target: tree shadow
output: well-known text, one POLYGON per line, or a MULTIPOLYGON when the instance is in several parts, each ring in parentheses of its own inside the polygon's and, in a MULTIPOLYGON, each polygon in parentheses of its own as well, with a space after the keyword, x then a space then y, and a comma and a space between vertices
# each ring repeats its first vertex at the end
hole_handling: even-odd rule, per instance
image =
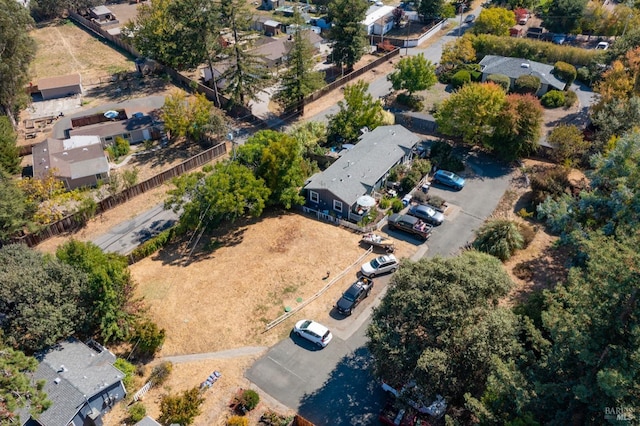
POLYGON ((102 98, 111 101, 123 102, 132 98, 155 95, 164 90, 171 84, 168 81, 158 76, 143 76, 136 71, 124 73, 119 73, 112 76, 111 81, 102 83, 98 85, 86 89, 85 97, 92 98, 102 98))
POLYGON ((304 395, 300 401, 298 412, 305 418, 319 426, 366 425, 377 424, 377 416, 384 405, 385 395, 378 381, 372 374, 373 359, 366 347, 362 346, 342 358, 321 388, 317 389, 314 393, 304 395))
POLYGON ((532 293, 546 289, 554 289, 558 283, 565 283, 568 275, 568 266, 570 258, 570 253, 561 247, 551 246, 544 252, 532 259, 523 261, 513 266, 513 273, 520 279, 527 282, 526 286, 521 288, 516 295, 514 300, 519 303, 525 302, 532 293))

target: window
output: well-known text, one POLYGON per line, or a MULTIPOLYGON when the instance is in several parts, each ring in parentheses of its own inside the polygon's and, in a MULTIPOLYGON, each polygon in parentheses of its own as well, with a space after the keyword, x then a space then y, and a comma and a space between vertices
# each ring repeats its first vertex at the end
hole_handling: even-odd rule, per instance
POLYGON ((124 133, 123 136, 124 139, 130 139, 131 136, 130 133, 124 133))
POLYGON ((107 142, 113 141, 113 137, 106 137, 105 140, 107 142))
POLYGON ((333 204, 333 208, 335 211, 342 212, 342 202, 337 200, 334 200, 333 204))
POLYGON ((311 201, 315 203, 318 203, 319 201, 319 197, 318 193, 314 191, 310 191, 309 196, 311 201))

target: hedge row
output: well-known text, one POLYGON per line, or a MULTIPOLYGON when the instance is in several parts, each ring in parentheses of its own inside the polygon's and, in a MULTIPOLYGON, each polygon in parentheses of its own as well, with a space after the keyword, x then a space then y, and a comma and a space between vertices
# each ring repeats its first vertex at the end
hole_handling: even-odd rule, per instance
POLYGON ((148 240, 133 250, 130 256, 130 262, 135 263, 149 256, 165 246, 171 241, 175 234, 176 227, 172 227, 162 232, 155 237, 148 240))
POLYGON ((549 64, 554 64, 559 61, 571 64, 577 67, 582 66, 586 66, 593 62, 597 57, 604 57, 604 51, 600 50, 586 49, 571 46, 559 45, 548 42, 533 39, 509 37, 503 37, 487 34, 474 35, 466 33, 465 37, 470 37, 478 62, 486 55, 495 55, 521 58, 549 64))

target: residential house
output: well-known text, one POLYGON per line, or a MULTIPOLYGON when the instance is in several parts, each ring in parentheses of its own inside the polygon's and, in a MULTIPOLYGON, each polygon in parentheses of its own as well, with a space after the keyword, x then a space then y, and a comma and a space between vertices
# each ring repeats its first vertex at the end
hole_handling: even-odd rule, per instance
POLYGON ((110 351, 95 342, 91 341, 86 344, 71 338, 36 356, 40 364, 32 376, 32 381, 45 380, 44 390, 52 405, 35 419, 29 416, 27 406, 20 412, 21 424, 25 426, 81 426, 86 425, 103 426, 102 416, 127 395, 123 383, 124 373, 113 366, 116 358, 110 351))
POLYGON ((40 91, 43 100, 47 100, 57 98, 70 96, 78 94, 82 94, 81 75, 76 73, 68 75, 45 78, 39 79, 37 83, 38 90, 40 91))
POLYGON ((265 35, 270 36, 272 37, 280 34, 280 29, 281 23, 277 21, 273 20, 268 20, 263 23, 264 31, 265 35))
POLYGON ((335 162, 324 171, 313 176, 308 180, 304 188, 306 201, 306 206, 325 214, 352 221, 359 221, 362 217, 358 212, 357 199, 363 195, 370 195, 383 186, 391 169, 396 165, 408 162, 412 157, 412 150, 422 139, 401 125, 379 126, 372 131, 364 133, 356 145, 342 154, 335 162))
POLYGON ((163 426, 148 415, 134 425, 135 426, 163 426))
POLYGON ((368 35, 384 35, 393 28, 393 10, 396 8, 392 6, 381 6, 373 5, 368 8, 364 21, 361 22, 365 27, 368 35))
POLYGON ((487 76, 494 74, 500 74, 508 76, 511 82, 510 88, 514 89, 515 80, 524 75, 534 75, 540 79, 541 86, 536 95, 541 96, 550 90, 564 90, 567 84, 555 77, 553 73, 554 66, 525 59, 490 55, 486 55, 480 62, 482 77, 482 82, 486 81, 487 76))
MULTIPOLYGON (((126 116, 130 118, 110 120, 108 118, 97 123, 77 127, 75 126, 68 131, 69 136, 87 136, 94 135, 100 138, 104 146, 112 145, 116 137, 121 137, 126 140, 131 144, 136 144, 148 140, 156 139, 160 137, 159 126, 150 114, 138 113, 134 113, 126 116)), ((79 120, 78 118, 73 120, 79 120)))
MULTIPOLYGON (((288 54, 293 46, 292 35, 287 38, 282 37, 278 38, 274 38, 266 37, 259 40, 258 45, 253 51, 254 54, 259 55, 264 62, 267 68, 276 68, 285 63, 287 59, 288 54)), ((321 36, 312 30, 309 29, 302 32, 303 35, 316 50, 317 53, 323 40, 321 36)), ((211 74, 209 71, 208 75, 210 79, 211 74)))
POLYGON ((104 5, 98 5, 100 6, 91 7, 89 10, 89 17, 97 22, 101 25, 110 24, 108 25, 119 23, 115 16, 109 8, 104 5))
POLYGON ((279 7, 285 6, 285 0, 262 0, 262 9, 267 10, 273 10, 278 8, 279 7))
POLYGON ((64 140, 50 138, 32 147, 33 165, 33 176, 37 179, 46 178, 51 173, 57 178, 63 181, 69 190, 81 187, 95 186, 99 181, 109 179, 109 164, 100 139, 96 136, 73 136, 68 139, 64 140))

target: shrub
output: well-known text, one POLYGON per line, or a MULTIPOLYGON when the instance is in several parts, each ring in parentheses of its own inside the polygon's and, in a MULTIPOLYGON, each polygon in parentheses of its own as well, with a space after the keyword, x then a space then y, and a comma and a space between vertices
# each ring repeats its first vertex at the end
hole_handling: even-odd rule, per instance
POLYGON ((405 105, 414 111, 423 111, 424 107, 423 99, 421 97, 414 95, 410 95, 406 93, 401 93, 396 98, 399 103, 405 105))
POLYGON ((465 70, 460 70, 453 75, 451 79, 451 84, 454 89, 460 88, 461 87, 466 84, 471 82, 471 75, 469 71, 465 70))
POLYGON ((431 146, 430 156, 432 164, 437 166, 439 169, 443 169, 455 172, 464 170, 464 165, 461 159, 453 155, 453 148, 447 142, 441 141, 437 141, 431 146))
POLYGON ((391 209, 393 212, 394 213, 398 213, 404 208, 404 204, 401 202, 403 201, 398 198, 393 198, 392 200, 391 209))
POLYGON ((268 426, 286 426, 290 425, 292 420, 293 420, 293 416, 289 416, 289 417, 281 415, 271 410, 267 410, 260 418, 260 422, 268 426))
POLYGON ((158 386, 163 384, 167 380, 171 373, 173 364, 169 361, 165 361, 154 367, 149 378, 149 380, 153 382, 153 384, 158 386))
POLYGON ((491 74, 487 76, 486 81, 495 83, 502 87, 505 91, 506 92, 508 92, 510 88, 511 82, 510 78, 508 76, 501 74, 491 74))
POLYGON ((535 95, 541 86, 541 82, 539 78, 533 75, 522 75, 515 80, 514 86, 514 90, 516 93, 525 94, 529 93, 535 95))
MULTIPOLYGON (((527 248, 534 238, 536 234, 536 230, 532 226, 527 223, 522 222, 518 222, 518 228, 523 238, 523 248, 527 248)), ((530 214, 533 215, 533 213, 530 214)))
POLYGON ((385 197, 383 197, 379 202, 378 204, 380 208, 384 210, 385 209, 389 208, 391 204, 391 200, 389 198, 385 197))
POLYGON ((503 261, 505 261, 513 255, 515 251, 524 247, 524 238, 521 233, 518 224, 510 220, 499 219, 488 222, 477 231, 475 242, 473 242, 473 246, 476 250, 487 253, 496 257, 503 261))
POLYGON ((133 390, 135 383, 134 377, 136 372, 136 367, 124 359, 120 358, 117 358, 114 364, 114 366, 124 373, 124 377, 122 381, 124 385, 126 390, 129 391, 133 390))
POLYGON ((134 331, 130 341, 136 345, 135 347, 138 354, 144 358, 149 358, 153 356, 162 345, 165 339, 165 329, 159 329, 155 323, 148 319, 144 319, 136 323, 134 327, 134 331))
POLYGON ((211 164, 207 164, 203 166, 202 171, 205 173, 209 173, 213 171, 213 165, 211 164))
POLYGON ((248 426, 249 423, 247 418, 242 416, 234 415, 227 419, 226 424, 228 426, 248 426))
POLYGON ((250 389, 246 389, 241 395, 239 399, 240 404, 244 410, 249 411, 253 410, 258 404, 260 399, 258 393, 250 389))
POLYGON ((157 251, 171 242, 172 239, 175 234, 175 227, 173 227, 164 231, 163 231, 155 237, 148 240, 133 250, 130 256, 134 263, 149 256, 157 251))
POLYGON ((556 162, 569 165, 583 160, 588 152, 590 146, 590 142, 585 140, 583 132, 576 125, 570 125, 562 124, 555 127, 551 132, 547 138, 548 143, 552 146, 551 155, 556 162))
POLYGON ((109 146, 107 150, 113 159, 115 162, 122 156, 127 155, 130 151, 130 146, 129 142, 125 139, 121 137, 117 136, 114 141, 113 145, 109 146))
POLYGON ((128 408, 128 410, 129 416, 131 421, 136 422, 136 423, 142 420, 146 415, 146 408, 140 403, 136 403, 132 405, 128 408))
POLYGON ((576 78, 579 81, 590 85, 594 77, 592 72, 591 71, 588 67, 584 66, 577 69, 576 78))
POLYGON ((160 423, 167 424, 177 423, 184 426, 190 425, 200 412, 200 406, 204 400, 202 397, 198 388, 196 387, 185 391, 179 395, 165 395, 162 399, 160 405, 161 414, 158 420, 160 423))
POLYGON ((412 166, 411 165, 412 170, 416 170, 423 176, 427 175, 431 170, 432 165, 430 161, 426 159, 417 159, 413 161, 412 166))
POLYGON ((565 98, 564 108, 569 108, 574 105, 578 98, 577 99, 577 95, 573 90, 569 90, 565 92, 564 91, 565 98))
POLYGON ((558 78, 566 82, 568 88, 576 78, 577 74, 576 68, 572 65, 563 61, 559 61, 554 64, 554 72, 558 78))
POLYGON ((409 192, 419 183, 423 176, 418 170, 413 169, 401 180, 402 190, 405 192, 409 192))
POLYGON ((541 103, 544 107, 549 108, 557 108, 564 105, 566 101, 565 98, 564 92, 556 90, 551 90, 543 95, 541 99, 541 103))
POLYGON ((568 171, 565 167, 556 166, 556 167, 544 169, 544 170, 532 173, 530 180, 530 185, 532 192, 532 200, 535 205, 542 203, 547 197, 556 198, 566 193, 566 192, 570 186, 570 182, 568 176, 568 171))

